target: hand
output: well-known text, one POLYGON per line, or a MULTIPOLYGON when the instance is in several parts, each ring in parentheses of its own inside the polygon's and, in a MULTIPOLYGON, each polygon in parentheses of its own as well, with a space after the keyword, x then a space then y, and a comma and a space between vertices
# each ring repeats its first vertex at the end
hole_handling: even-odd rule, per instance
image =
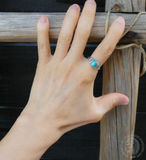
MULTIPOLYGON (((98 71, 91 67, 87 59, 83 55, 84 50, 93 25, 96 8, 96 4, 93 0, 92 5, 90 0, 90 5, 86 2, 81 16, 79 20, 80 7, 76 4, 69 8, 66 14, 60 34, 58 40, 56 50, 54 56, 51 55, 48 32, 49 32, 49 22, 47 16, 42 16, 39 21, 37 26, 38 32, 38 45, 39 59, 36 74, 27 106, 23 112, 31 117, 34 116, 34 126, 36 123, 42 134, 54 143, 61 136, 66 132, 78 127, 86 124, 100 121, 104 114, 106 113, 114 107, 121 104, 127 104, 128 102, 127 97, 119 93, 115 93, 102 96, 97 98, 93 97, 93 89, 94 81, 98 71), (76 25, 77 27, 74 38, 72 43, 71 48, 69 48, 73 35, 76 25)), ((112 25, 106 37, 101 44, 97 48, 92 55, 95 59, 99 62, 100 66, 104 63, 111 54, 124 31, 124 21, 120 16, 112 25)))
MULTIPOLYGON (((28 113, 29 115, 34 117, 34 124, 39 124, 39 127, 43 134, 54 142, 62 135, 66 132, 73 129, 86 124, 100 121, 104 114, 106 113, 114 107, 121 104, 127 104, 128 102, 127 98, 124 95, 117 93, 110 94, 103 96, 97 98, 93 97, 93 89, 94 81, 98 71, 91 67, 87 59, 83 55, 84 50, 93 25, 96 8, 96 3, 93 1, 89 1, 90 5, 86 2, 81 16, 79 20, 80 7, 76 4, 69 8, 66 14, 60 34, 58 40, 56 50, 54 56, 51 55, 48 32, 49 32, 49 22, 47 16, 42 16, 39 21, 37 26, 38 32, 38 45, 39 59, 36 74, 32 88, 29 101, 24 113, 28 113), (69 48, 73 35, 76 25, 77 27, 74 38, 72 43, 71 48, 69 48)), ((120 16, 112 25, 106 37, 101 44, 97 48, 92 55, 99 63, 101 66, 111 54, 124 31, 124 21, 120 16)))
MULTIPOLYGON (((39 20, 37 25, 38 35, 38 47, 39 59, 35 76, 31 91, 30 97, 27 105, 19 117, 19 123, 24 129, 27 128, 23 134, 30 135, 35 139, 37 139, 38 144, 44 146, 45 150, 54 143, 65 133, 73 129, 83 125, 100 121, 104 114, 106 113, 114 107, 118 105, 127 105, 129 100, 125 95, 118 93, 112 93, 96 98, 93 95, 93 90, 94 82, 97 72, 89 63, 89 61, 83 55, 84 50, 93 25, 96 9, 96 2, 91 0, 86 2, 80 18, 79 19, 80 11, 79 6, 75 4, 70 7, 67 12, 62 26, 54 56, 51 55, 49 39, 49 21, 46 16, 42 16, 39 20), (72 41, 71 48, 70 46, 71 40, 72 41), (75 30, 75 35, 73 36, 75 30)), ((106 37, 93 53, 92 57, 96 59, 102 67, 103 64, 112 53, 115 47, 123 33, 125 25, 124 19, 120 17, 114 21, 106 37)))

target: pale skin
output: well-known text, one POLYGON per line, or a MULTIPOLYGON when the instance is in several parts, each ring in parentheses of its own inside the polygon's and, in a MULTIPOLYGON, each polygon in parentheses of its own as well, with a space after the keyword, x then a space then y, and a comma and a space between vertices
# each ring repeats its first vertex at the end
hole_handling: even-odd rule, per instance
MULTIPOLYGON (((26 106, 6 136, 2 140, 0 143, 0 159, 7 160, 36 160, 40 159, 44 152, 53 144, 65 133, 73 129, 90 123, 94 123, 100 121, 104 114, 116 106, 121 105, 127 105, 129 101, 128 97, 120 93, 112 93, 98 97, 93 97, 93 88, 94 82, 97 72, 89 63, 87 59, 83 55, 84 50, 93 25, 96 9, 96 4, 94 0, 90 0, 85 2, 85 4, 81 16, 80 15, 80 7, 76 4, 72 5, 67 12, 59 35, 56 49, 54 55, 51 54, 49 38, 49 19, 45 15, 40 17, 37 25, 38 45, 38 52, 39 58, 37 66, 36 73, 28 102, 26 106)), ((125 26, 124 18, 120 17, 115 20, 110 28, 106 37, 105 38, 92 54, 92 57, 96 59, 99 63, 101 67, 112 53, 115 47, 123 33, 125 26)))

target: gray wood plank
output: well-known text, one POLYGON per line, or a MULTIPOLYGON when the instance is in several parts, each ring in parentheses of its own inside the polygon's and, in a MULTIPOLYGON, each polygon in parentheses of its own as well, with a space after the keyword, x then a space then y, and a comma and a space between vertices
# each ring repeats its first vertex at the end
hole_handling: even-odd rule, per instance
MULTIPOLYGON (((103 67, 103 88, 102 95, 107 94, 113 92, 117 92, 122 93, 128 96, 130 100, 128 106, 118 106, 109 112, 103 117, 101 121, 100 140, 100 160, 131 160, 132 158, 133 141, 127 144, 130 150, 128 150, 126 155, 121 152, 121 142, 124 138, 130 136, 134 136, 135 129, 135 125, 137 106, 138 92, 139 84, 140 62, 141 58, 139 49, 131 47, 127 49, 121 50, 115 50, 103 67), (114 150, 114 155, 113 153, 114 150)), ((106 9, 115 12, 120 12, 122 11, 131 12, 135 10, 129 10, 131 6, 133 8, 133 2, 138 9, 141 5, 141 9, 137 10, 140 11, 144 9, 142 5, 145 3, 145 0, 138 1, 120 0, 106 0, 106 9), (117 3, 120 4, 122 3, 123 8, 116 10, 112 10, 112 8, 108 8, 110 4, 110 6, 117 3)), ((122 146, 123 147, 127 149, 126 146, 122 146)))
MULTIPOLYGON (((45 14, 46 15, 47 15, 50 21, 50 42, 52 43, 56 43, 61 29, 63 20, 65 16, 65 13, 8 13, 0 12, 0 42, 37 42, 37 22, 40 16, 45 14)), ((146 44, 146 14, 144 14, 140 16, 138 20, 134 26, 131 30, 132 33, 133 31, 133 36, 131 37, 132 36, 128 34, 119 42, 122 43, 129 43, 137 41, 139 43, 146 44)), ((88 43, 100 43, 103 39, 105 36, 105 30, 104 32, 106 17, 107 17, 107 13, 96 13, 95 19, 92 30, 90 36, 88 40, 88 43)), ((126 23, 126 29, 129 27, 137 15, 138 14, 111 13, 110 18, 109 26, 111 26, 112 22, 119 16, 121 16, 125 19, 126 23)))
POLYGON ((130 49, 125 49, 121 51, 114 51, 114 52, 103 66, 103 95, 108 93, 117 92, 122 93, 128 96, 130 100, 129 104, 126 106, 118 106, 106 114, 101 121, 100 146, 100 160, 106 159, 111 160, 128 160, 131 158, 129 157, 125 157, 120 150, 120 145, 119 145, 124 137, 129 136, 134 134, 135 124, 135 118, 137 103, 138 89, 139 81, 140 59, 140 57, 139 50, 135 48, 128 48, 130 49), (113 151, 114 149, 114 153, 113 155, 113 151))
POLYGON ((106 11, 117 12, 138 12, 145 11, 145 0, 106 0, 106 11))

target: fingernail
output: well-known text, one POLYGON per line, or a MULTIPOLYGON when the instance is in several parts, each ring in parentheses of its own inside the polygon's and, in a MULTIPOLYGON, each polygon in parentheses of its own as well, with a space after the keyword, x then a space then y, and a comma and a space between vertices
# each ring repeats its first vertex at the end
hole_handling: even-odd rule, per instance
POLYGON ((129 103, 129 99, 125 98, 127 99, 121 99, 120 104, 123 105, 127 105, 129 103))
POLYGON ((45 15, 43 15, 42 17, 41 15, 40 22, 42 23, 46 23, 47 21, 47 19, 45 15))
POLYGON ((70 7, 73 9, 78 11, 79 8, 77 4, 74 4, 70 7))
POLYGON ((87 4, 92 5, 96 4, 95 3, 95 1, 93 0, 87 0, 87 4))
POLYGON ((122 17, 118 17, 116 21, 117 24, 120 25, 123 23, 123 18, 122 17))

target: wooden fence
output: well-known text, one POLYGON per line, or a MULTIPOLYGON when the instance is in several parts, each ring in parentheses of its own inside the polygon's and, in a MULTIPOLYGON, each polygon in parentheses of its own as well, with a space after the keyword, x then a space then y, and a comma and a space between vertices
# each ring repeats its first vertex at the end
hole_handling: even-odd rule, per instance
MULTIPOLYGON (((132 150, 125 156, 121 150, 121 141, 126 137, 130 136, 134 136, 136 116, 139 84, 139 78, 141 58, 141 51, 136 48, 132 47, 127 49, 121 50, 115 50, 114 52, 103 66, 103 74, 102 93, 103 95, 112 92, 119 92, 125 94, 129 97, 130 101, 127 106, 118 106, 106 114, 101 121, 100 130, 100 160, 132 160, 132 150)), ((65 13, 14 13, 0 12, 0 42, 36 42, 37 38, 37 30, 36 26, 38 19, 42 14, 46 14, 50 21, 50 43, 56 43, 61 28, 65 13)), ((109 27, 117 16, 121 16, 125 19, 126 25, 126 29, 128 28, 135 18, 138 12, 145 11, 145 0, 106 0, 105 11, 109 11, 112 12, 110 16, 109 27)), ((129 33, 124 36, 118 43, 127 44, 134 42, 141 44, 146 44, 146 14, 141 15, 136 23, 129 33)), ((95 18, 94 24, 89 38, 88 43, 100 43, 105 36, 104 30, 107 13, 97 12, 95 18)))

